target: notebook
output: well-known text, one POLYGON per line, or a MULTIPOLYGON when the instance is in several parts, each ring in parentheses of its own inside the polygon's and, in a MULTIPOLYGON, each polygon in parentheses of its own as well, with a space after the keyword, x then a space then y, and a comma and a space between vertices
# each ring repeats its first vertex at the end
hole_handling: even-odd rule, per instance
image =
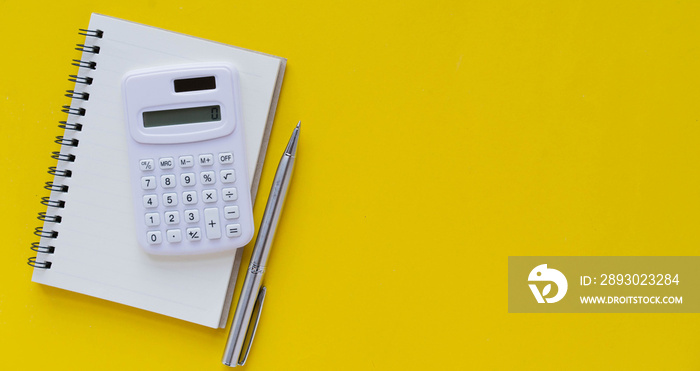
POLYGON ((242 249, 196 256, 160 256, 148 254, 137 245, 128 165, 127 142, 121 86, 123 75, 132 70, 169 65, 204 62, 221 62, 233 64, 239 72, 241 113, 245 136, 247 165, 253 199, 257 189, 286 64, 285 59, 93 13, 88 28, 79 31, 86 39, 77 46, 83 54, 72 62, 79 69, 70 78, 76 85, 67 94, 72 100, 63 109, 68 118, 60 123, 65 133, 56 139, 61 149, 52 154, 58 164, 48 170, 55 178, 46 184, 51 196, 41 199, 46 208, 38 217, 45 222, 35 232, 41 239, 31 246, 38 253, 28 261, 34 268, 32 281, 96 297, 214 328, 224 327, 228 316, 242 249))

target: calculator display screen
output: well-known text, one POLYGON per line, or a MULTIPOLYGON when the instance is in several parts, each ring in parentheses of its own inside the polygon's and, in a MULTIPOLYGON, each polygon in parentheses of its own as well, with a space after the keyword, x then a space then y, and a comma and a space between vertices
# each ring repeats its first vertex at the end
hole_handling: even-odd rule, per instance
POLYGON ((167 110, 151 111, 143 112, 143 123, 145 128, 168 126, 218 121, 221 121, 221 111, 219 105, 208 106, 167 110))

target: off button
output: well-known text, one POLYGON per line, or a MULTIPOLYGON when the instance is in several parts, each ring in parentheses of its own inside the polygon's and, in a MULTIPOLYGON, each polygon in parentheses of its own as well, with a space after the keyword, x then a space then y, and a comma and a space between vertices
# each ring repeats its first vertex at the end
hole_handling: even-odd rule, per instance
POLYGON ((231 153, 220 153, 218 157, 219 159, 220 164, 229 164, 233 163, 233 154, 231 153))

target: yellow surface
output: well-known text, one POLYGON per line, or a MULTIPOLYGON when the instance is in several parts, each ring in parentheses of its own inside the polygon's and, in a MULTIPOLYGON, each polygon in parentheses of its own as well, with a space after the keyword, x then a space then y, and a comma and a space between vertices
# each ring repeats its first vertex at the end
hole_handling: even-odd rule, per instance
MULTIPOLYGON (((335 2, 331 1, 123 1, 119 2, 75 1, 1 1, 0 113, 2 136, 2 230, 4 241, 0 263, 0 363, 3 369, 223 370, 220 361, 227 330, 214 330, 30 282, 31 270, 26 263, 42 196, 56 136, 67 89, 74 44, 82 41, 75 31, 86 26, 92 11, 286 57, 288 67, 260 190, 266 197, 280 153, 297 119, 303 122, 296 171, 266 277, 268 296, 247 370, 618 369, 699 369, 699 314, 507 314, 507 256, 512 255, 698 255, 700 195, 700 73, 700 8, 698 2, 524 1, 335 2)), ((265 196, 255 204, 256 220, 262 217, 265 196)))

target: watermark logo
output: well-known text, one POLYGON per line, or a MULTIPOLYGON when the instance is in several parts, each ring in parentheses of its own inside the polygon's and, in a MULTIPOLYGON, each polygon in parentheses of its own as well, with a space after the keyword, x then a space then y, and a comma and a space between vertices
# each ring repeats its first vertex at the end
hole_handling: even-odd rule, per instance
POLYGON ((568 283, 566 277, 560 271, 551 268, 547 268, 547 264, 543 264, 535 267, 530 273, 528 277, 529 282, 550 282, 543 289, 541 293, 536 284, 530 283, 529 286, 538 303, 555 303, 561 300, 566 294, 568 287, 568 283), (557 290, 555 295, 552 297, 546 297, 552 290, 552 282, 556 285, 557 290))

